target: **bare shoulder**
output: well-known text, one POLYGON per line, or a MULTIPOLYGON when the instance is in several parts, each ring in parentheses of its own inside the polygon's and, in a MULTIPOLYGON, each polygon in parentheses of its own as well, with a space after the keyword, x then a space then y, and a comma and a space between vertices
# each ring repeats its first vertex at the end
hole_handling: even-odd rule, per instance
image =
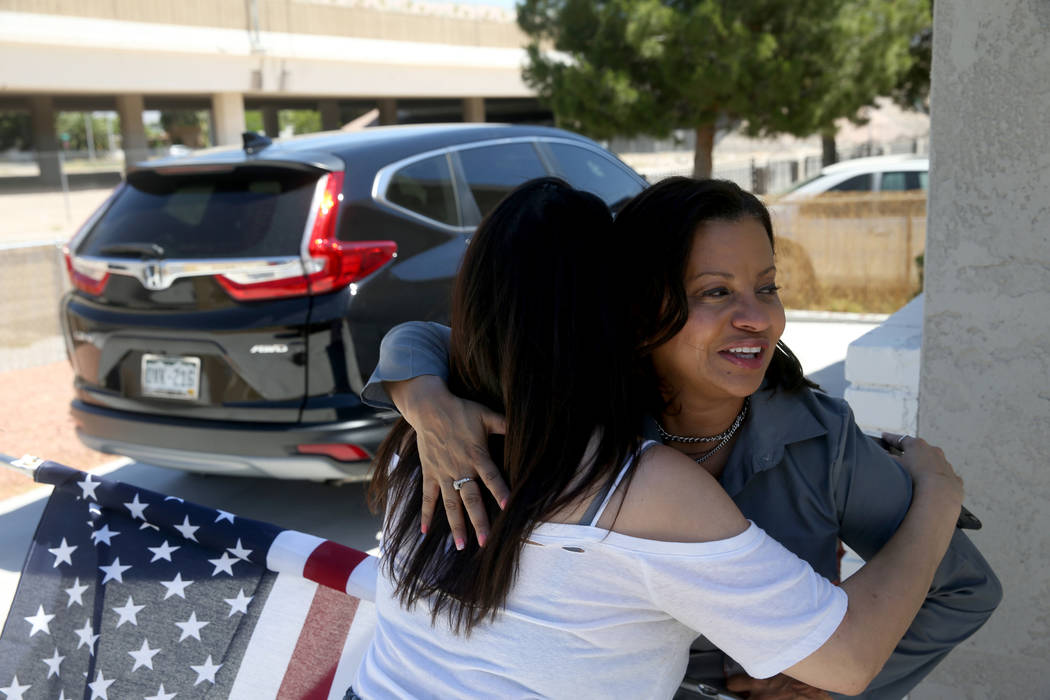
POLYGON ((615 520, 599 524, 619 533, 652 540, 685 542, 703 542, 723 539, 737 535, 747 529, 748 523, 716 479, 689 458, 668 447, 658 445, 651 448, 642 456, 626 489, 616 494, 620 507, 608 509, 615 513, 615 520))

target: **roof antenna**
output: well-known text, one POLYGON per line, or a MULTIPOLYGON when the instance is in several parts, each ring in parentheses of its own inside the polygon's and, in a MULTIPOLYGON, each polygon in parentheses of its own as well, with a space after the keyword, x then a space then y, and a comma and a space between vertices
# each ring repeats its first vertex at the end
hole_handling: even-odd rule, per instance
POLYGON ((246 131, 242 133, 243 149, 247 154, 252 155, 272 145, 272 140, 266 136, 250 131, 246 131))

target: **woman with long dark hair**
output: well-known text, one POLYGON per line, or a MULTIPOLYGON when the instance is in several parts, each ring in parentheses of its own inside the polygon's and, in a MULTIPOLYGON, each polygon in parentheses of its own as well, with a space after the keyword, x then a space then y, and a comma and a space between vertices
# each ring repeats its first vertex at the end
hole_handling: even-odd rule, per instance
MULTIPOLYGON (((846 403, 823 394, 805 379, 797 359, 779 339, 786 319, 777 294, 773 231, 768 211, 758 199, 730 182, 672 178, 647 189, 622 210, 604 247, 619 261, 605 284, 620 295, 619 310, 630 331, 637 371, 643 378, 637 399, 649 417, 646 435, 679 450, 722 484, 744 515, 829 579, 838 580, 838 547, 841 539, 870 561, 900 527, 913 494, 913 480, 878 444, 860 432, 846 403)), ((457 542, 467 542, 464 508, 480 540, 488 535, 488 513, 482 506, 483 485, 500 501, 507 493, 500 471, 485 452, 485 435, 505 429, 500 412, 456 397, 445 389, 447 327, 418 323, 395 328, 384 341, 380 366, 362 396, 382 402, 384 382, 398 406, 418 431, 418 448, 423 466, 421 512, 424 524, 443 509, 457 542), (458 492, 451 487, 454 479, 464 484, 458 492)), ((976 631, 998 606, 1002 592, 994 573, 966 536, 957 531, 912 626, 864 697, 901 698, 952 649, 976 631)), ((688 678, 752 693, 752 698, 810 692, 788 677, 756 681, 710 638, 694 646, 688 678)), ((912 438, 886 436, 897 448, 918 445, 912 438)))
POLYGON ((962 499, 961 482, 938 451, 915 438, 905 441, 903 461, 913 476, 915 498, 897 534, 860 573, 838 588, 744 518, 712 476, 680 452, 639 439, 643 402, 634 367, 633 330, 622 312, 621 280, 627 265, 611 242, 611 219, 602 202, 555 179, 542 179, 519 187, 483 222, 472 240, 454 288, 449 386, 456 395, 506 416, 505 436, 490 447, 508 488, 504 503, 478 493, 491 525, 484 545, 457 537, 442 514, 422 524, 423 485, 418 436, 405 421, 398 424, 379 451, 372 493, 385 518, 376 635, 347 697, 369 698, 590 697, 671 697, 686 663, 689 642, 704 633, 758 677, 784 672, 808 683, 845 692, 861 690, 889 654, 922 601, 937 562, 947 546, 962 499))

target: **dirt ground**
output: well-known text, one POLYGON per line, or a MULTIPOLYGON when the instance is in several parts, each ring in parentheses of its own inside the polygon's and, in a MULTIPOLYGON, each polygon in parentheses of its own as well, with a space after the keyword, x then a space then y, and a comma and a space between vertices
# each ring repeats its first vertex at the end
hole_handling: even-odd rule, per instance
MULTIPOLYGON (((0 453, 18 457, 28 453, 81 469, 93 468, 116 458, 90 449, 81 444, 75 434, 73 421, 69 413, 69 404, 73 396, 73 372, 68 362, 62 361, 30 368, 0 373, 0 453)), ((26 477, 16 472, 0 469, 0 500, 31 490, 36 485, 26 477)))

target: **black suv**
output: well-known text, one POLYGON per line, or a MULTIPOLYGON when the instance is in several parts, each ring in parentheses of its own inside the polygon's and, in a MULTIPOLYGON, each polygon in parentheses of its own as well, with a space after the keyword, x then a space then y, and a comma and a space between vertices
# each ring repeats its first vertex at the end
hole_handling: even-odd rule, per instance
POLYGON ((203 472, 312 479, 365 477, 372 454, 395 416, 363 405, 358 394, 377 361, 379 342, 389 328, 408 319, 447 320, 450 286, 472 230, 508 191, 527 179, 552 174, 599 195, 614 210, 644 187, 645 180, 594 142, 565 131, 543 127, 455 124, 375 128, 353 133, 322 134, 273 143, 263 137, 245 133, 244 147, 213 150, 182 158, 152 161, 134 169, 70 242, 65 256, 74 288, 62 301, 61 317, 76 383, 72 410, 81 440, 90 447, 159 465, 203 472))

